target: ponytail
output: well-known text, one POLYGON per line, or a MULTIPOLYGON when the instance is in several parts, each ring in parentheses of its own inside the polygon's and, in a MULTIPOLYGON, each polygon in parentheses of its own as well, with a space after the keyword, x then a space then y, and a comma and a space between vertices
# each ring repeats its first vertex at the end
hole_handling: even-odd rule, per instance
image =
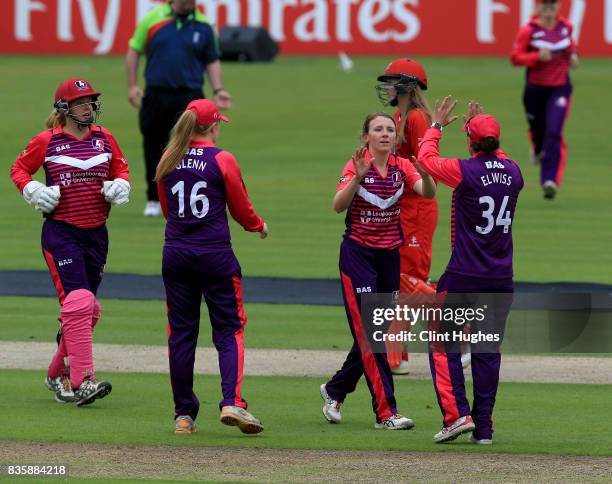
POLYGON ((196 115, 192 110, 186 110, 179 118, 172 130, 170 139, 166 148, 157 166, 154 180, 157 181, 161 179, 174 169, 184 156, 190 143, 195 127, 196 115))
POLYGON ((53 129, 59 126, 64 126, 66 123, 66 118, 65 114, 61 113, 54 109, 48 117, 45 124, 48 129, 53 129))
POLYGON ((184 157, 194 136, 203 136, 209 133, 218 122, 214 122, 208 125, 196 125, 196 114, 191 110, 185 110, 174 126, 172 130, 169 142, 157 166, 154 180, 158 181, 164 177, 174 169, 184 157))
POLYGON ((406 142, 405 135, 405 129, 409 112, 414 109, 418 109, 422 111, 428 119, 429 124, 431 121, 431 110, 421 88, 416 84, 411 84, 405 95, 409 96, 409 102, 405 112, 400 112, 400 117, 401 117, 396 143, 398 147, 406 142))

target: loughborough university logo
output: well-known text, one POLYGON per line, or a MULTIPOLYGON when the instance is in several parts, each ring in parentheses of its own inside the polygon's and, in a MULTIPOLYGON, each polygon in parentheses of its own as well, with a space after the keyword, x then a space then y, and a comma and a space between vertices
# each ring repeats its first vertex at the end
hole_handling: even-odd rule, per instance
POLYGON ((67 186, 71 184, 71 173, 69 172, 65 173, 60 173, 60 181, 62 185, 63 186, 67 186))

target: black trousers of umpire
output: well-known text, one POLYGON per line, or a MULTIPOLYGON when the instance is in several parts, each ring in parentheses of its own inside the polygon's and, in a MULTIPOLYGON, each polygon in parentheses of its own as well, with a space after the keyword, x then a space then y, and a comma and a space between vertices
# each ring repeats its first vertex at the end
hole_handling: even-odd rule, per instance
POLYGON ((139 115, 139 124, 143 139, 144 156, 146 165, 147 201, 158 201, 157 184, 153 181, 157 165, 168 142, 170 131, 190 101, 204 97, 203 91, 199 89, 194 90, 183 88, 171 89, 173 88, 152 87, 146 86, 139 115))

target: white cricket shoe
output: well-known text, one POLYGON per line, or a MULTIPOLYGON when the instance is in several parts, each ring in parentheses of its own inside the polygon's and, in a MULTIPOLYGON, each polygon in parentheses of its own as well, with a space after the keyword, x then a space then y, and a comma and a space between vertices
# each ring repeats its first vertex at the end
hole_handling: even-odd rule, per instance
POLYGON ((454 423, 447 427, 443 427, 438 433, 434 435, 433 439, 435 443, 441 443, 455 440, 460 435, 464 433, 471 432, 475 429, 475 423, 474 425, 471 415, 458 418, 454 423))
POLYGON ((409 364, 410 363, 406 360, 401 360, 399 366, 391 368, 391 373, 395 375, 405 375, 410 373, 409 364))
POLYGON ((70 403, 75 401, 75 397, 74 393, 71 387, 70 380, 66 375, 62 375, 57 377, 51 377, 47 376, 44 382, 48 389, 54 393, 54 399, 59 403, 70 403))
POLYGON ((549 180, 545 182, 542 186, 544 193, 544 198, 549 199, 553 199, 558 191, 558 187, 556 183, 551 180, 549 180))
POLYGON ((340 423, 342 419, 341 413, 340 411, 341 403, 335 400, 330 397, 326 390, 326 384, 322 384, 320 387, 320 394, 325 403, 323 407, 322 412, 324 416, 329 423, 340 423))
POLYGON ((87 377, 82 382, 79 387, 74 390, 75 401, 76 401, 78 407, 91 404, 97 399, 102 399, 112 392, 112 384, 107 381, 102 381, 98 382, 94 379, 87 377))
POLYGON ((156 201, 148 201, 145 207, 144 212, 144 216, 149 217, 157 217, 161 215, 161 207, 160 202, 156 201))
POLYGON ((375 429, 394 430, 408 430, 413 428, 414 424, 412 420, 399 414, 396 414, 380 422, 375 423, 375 429))
POLYGON ((492 439, 477 439, 472 433, 470 437, 470 443, 480 445, 492 445, 493 442, 492 439))

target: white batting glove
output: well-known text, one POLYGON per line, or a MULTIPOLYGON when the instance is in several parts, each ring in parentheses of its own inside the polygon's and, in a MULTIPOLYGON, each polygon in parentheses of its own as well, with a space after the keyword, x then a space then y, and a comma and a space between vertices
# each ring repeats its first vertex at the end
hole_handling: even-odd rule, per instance
POLYGON ((112 181, 104 181, 101 192, 104 196, 106 201, 114 205, 123 205, 128 203, 131 186, 125 179, 117 178, 112 181))
POLYGON ((47 186, 37 181, 30 181, 24 188, 22 193, 26 201, 30 204, 35 206, 35 209, 47 213, 53 212, 59 203, 60 195, 60 190, 59 186, 47 186))

